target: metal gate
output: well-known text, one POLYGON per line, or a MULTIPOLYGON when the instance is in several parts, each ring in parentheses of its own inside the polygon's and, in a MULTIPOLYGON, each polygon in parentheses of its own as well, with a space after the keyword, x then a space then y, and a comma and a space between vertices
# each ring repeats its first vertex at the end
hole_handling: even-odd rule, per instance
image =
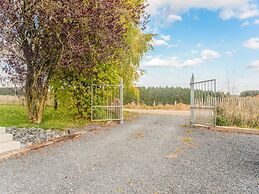
POLYGON ((190 86, 191 90, 191 125, 193 126, 196 124, 206 125, 211 126, 215 126, 216 124, 216 114, 217 108, 216 110, 217 105, 216 96, 216 81, 215 79, 207 80, 196 82, 194 80, 194 75, 192 75, 190 86))
POLYGON ((110 85, 104 84, 100 85, 94 84, 91 87, 91 120, 94 121, 120 121, 120 123, 123 123, 123 81, 122 78, 119 85, 110 85))

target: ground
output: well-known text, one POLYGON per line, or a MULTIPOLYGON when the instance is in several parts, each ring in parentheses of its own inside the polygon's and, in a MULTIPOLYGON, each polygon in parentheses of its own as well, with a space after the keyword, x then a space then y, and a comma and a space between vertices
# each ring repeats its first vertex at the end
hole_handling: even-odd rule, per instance
POLYGON ((24 156, 0 162, 0 193, 127 193, 251 193, 259 193, 259 136, 251 135, 231 134, 194 129, 189 129, 186 125, 189 119, 185 116, 159 115, 141 115, 135 120, 109 129, 96 132, 90 132, 76 140, 59 144, 32 152, 24 156))

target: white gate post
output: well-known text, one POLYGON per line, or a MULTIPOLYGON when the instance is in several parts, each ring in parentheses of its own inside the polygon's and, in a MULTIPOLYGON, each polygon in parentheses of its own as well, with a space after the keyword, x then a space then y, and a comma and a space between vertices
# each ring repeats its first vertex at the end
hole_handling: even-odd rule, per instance
POLYGON ((124 116, 123 111, 123 105, 124 107, 123 98, 123 80, 121 77, 120 82, 120 124, 123 124, 123 119, 124 121, 123 114, 124 116))
POLYGON ((190 101, 190 105, 191 107, 190 112, 191 116, 190 114, 191 120, 191 125, 193 128, 195 123, 194 108, 195 104, 194 102, 195 98, 194 100, 195 97, 194 94, 195 96, 194 92, 195 94, 194 89, 194 74, 192 74, 192 77, 190 83, 191 96, 190 99, 191 97, 190 101))

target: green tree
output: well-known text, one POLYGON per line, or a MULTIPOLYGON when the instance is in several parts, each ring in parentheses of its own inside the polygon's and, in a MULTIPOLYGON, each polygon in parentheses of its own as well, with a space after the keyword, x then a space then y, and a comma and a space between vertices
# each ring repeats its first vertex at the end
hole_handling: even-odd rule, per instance
POLYGON ((128 32, 125 20, 130 22, 136 26, 140 24, 140 19, 144 12, 144 4, 140 1, 132 1, 116 0, 110 1, 88 0, 69 0, 65 1, 57 0, 0 0, 0 50, 6 64, 5 70, 9 75, 13 76, 18 80, 25 83, 25 93, 28 111, 28 116, 31 121, 39 124, 42 120, 50 83, 58 79, 60 74, 64 72, 66 76, 77 72, 80 75, 73 75, 65 81, 59 80, 56 85, 61 85, 69 80, 75 80, 75 77, 87 76, 91 77, 100 64, 112 65, 116 63, 110 61, 116 61, 119 55, 118 50, 126 50, 128 45, 125 41, 125 34, 128 32))
POLYGON ((139 15, 135 18, 130 17, 127 12, 123 13, 121 17, 124 24, 124 39, 125 47, 120 47, 116 48, 115 53, 111 59, 104 62, 105 61, 96 61, 96 67, 89 69, 81 69, 80 71, 71 68, 69 72, 67 69, 61 69, 59 73, 56 76, 52 83, 52 91, 61 104, 65 104, 77 115, 88 117, 90 116, 91 95, 90 90, 91 84, 111 84, 115 85, 119 84, 121 78, 123 78, 125 87, 125 93, 130 93, 137 101, 138 97, 138 90, 133 87, 135 81, 138 80, 141 75, 140 62, 145 53, 151 48, 150 42, 153 36, 152 34, 144 34, 143 29, 145 24, 141 23, 141 18, 145 18, 143 10, 144 6, 144 1, 136 1, 128 0, 127 2, 134 10, 138 9, 142 11, 138 11, 139 15))

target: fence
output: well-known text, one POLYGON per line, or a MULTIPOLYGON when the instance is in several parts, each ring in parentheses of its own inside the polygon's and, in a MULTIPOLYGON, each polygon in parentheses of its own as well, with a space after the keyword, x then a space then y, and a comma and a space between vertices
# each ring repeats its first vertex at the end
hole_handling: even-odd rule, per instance
POLYGON ((230 125, 248 127, 258 127, 259 125, 259 98, 257 97, 236 97, 230 96, 232 97, 221 97, 217 98, 217 124, 220 125, 230 125))

